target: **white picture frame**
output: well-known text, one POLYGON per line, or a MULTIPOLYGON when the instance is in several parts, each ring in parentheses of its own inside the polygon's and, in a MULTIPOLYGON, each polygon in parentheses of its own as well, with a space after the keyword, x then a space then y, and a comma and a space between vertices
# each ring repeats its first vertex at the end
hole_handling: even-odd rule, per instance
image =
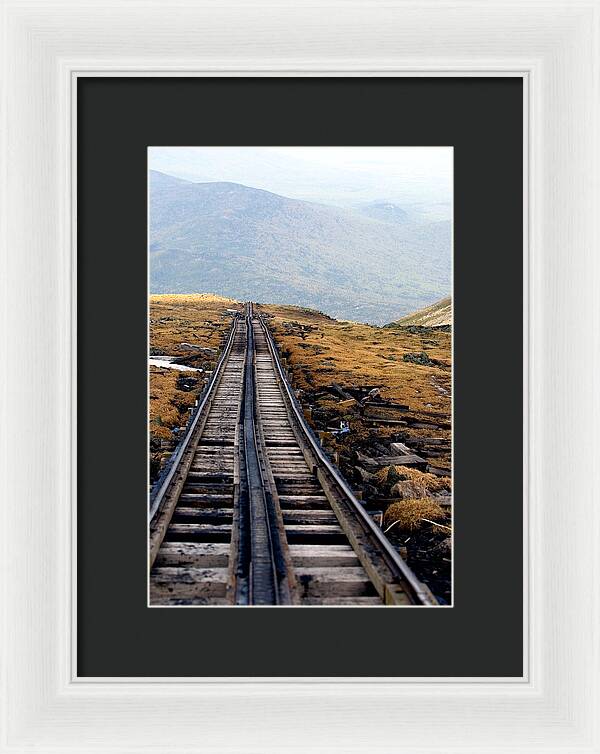
POLYGON ((3 7, 2 207, 4 308, 1 334, 4 347, 2 477, 5 486, 3 534, 2 752, 285 752, 600 752, 599 705, 598 517, 600 316, 599 231, 599 0, 565 0, 406 2, 400 0, 293 2, 286 0, 242 3, 180 0, 175 4, 139 0, 117 4, 92 0, 6 1, 3 7), (524 82, 525 130, 524 136, 525 436, 524 502, 525 672, 522 678, 334 678, 178 679, 76 678, 75 673, 75 409, 76 81, 78 76, 520 76, 524 82))

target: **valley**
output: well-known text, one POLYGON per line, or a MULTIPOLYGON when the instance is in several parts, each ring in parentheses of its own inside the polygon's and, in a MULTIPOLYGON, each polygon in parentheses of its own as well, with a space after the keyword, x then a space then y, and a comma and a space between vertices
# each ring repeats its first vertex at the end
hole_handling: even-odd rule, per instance
POLYGON ((241 301, 256 300, 310 307, 338 318, 384 325, 421 308, 446 294, 450 288, 451 260, 451 221, 428 219, 391 203, 377 202, 346 208, 299 200, 232 182, 195 183, 150 171, 150 288, 152 293, 192 293, 212 290, 241 301))

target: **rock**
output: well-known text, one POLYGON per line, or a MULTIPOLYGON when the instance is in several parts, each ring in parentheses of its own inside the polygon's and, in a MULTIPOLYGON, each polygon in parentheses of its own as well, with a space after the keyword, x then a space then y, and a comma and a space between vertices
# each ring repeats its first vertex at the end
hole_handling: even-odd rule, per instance
POLYGON ((404 362, 412 363, 420 365, 429 366, 447 366, 442 362, 436 359, 432 359, 424 352, 419 353, 412 353, 404 354, 402 358, 404 362))
POLYGON ((414 452, 404 444, 400 442, 394 442, 390 444, 390 450, 389 455, 410 455, 414 452))
POLYGON ((395 483, 391 489, 390 493, 392 497, 396 497, 403 500, 406 499, 415 499, 428 497, 428 494, 423 485, 419 485, 410 480, 403 480, 395 483))
POLYGON ((359 466, 355 466, 354 468, 360 479, 364 482, 369 482, 374 478, 374 474, 371 473, 359 466))
POLYGON ((200 350, 200 346, 185 342, 180 342, 179 347, 183 350, 200 350))
POLYGON ((180 376, 177 380, 176 385, 179 390, 188 392, 198 387, 198 380, 195 378, 180 376))
POLYGON ((364 483, 363 488, 363 492, 365 496, 369 499, 375 498, 379 496, 379 490, 372 485, 368 483, 364 483))
POLYGON ((388 470, 386 481, 390 487, 394 486, 398 482, 403 480, 400 474, 399 474, 394 466, 390 466, 388 470))
POLYGON ((435 546, 432 550, 432 554, 442 557, 444 556, 449 557, 452 552, 452 541, 451 537, 447 537, 435 546))

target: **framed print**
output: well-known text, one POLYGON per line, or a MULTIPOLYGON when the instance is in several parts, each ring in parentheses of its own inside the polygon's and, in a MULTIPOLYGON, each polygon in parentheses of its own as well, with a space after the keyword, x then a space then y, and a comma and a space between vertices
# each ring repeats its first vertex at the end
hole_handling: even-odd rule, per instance
MULTIPOLYGON (((515 303, 522 298, 523 86, 518 78, 378 78, 260 79, 80 77, 77 84, 78 176, 78 281, 79 339, 119 362, 119 372, 107 372, 80 349, 78 363, 79 471, 78 478, 77 675, 227 676, 226 653, 240 676, 349 675, 344 657, 365 629, 384 647, 402 637, 424 651, 440 629, 429 608, 443 607, 445 634, 454 651, 431 659, 436 676, 520 677, 524 671, 521 463, 522 413, 522 308, 487 313, 483 332, 480 243, 503 206, 502 224, 487 242, 496 280, 515 303), (103 475, 114 437, 104 418, 113 413, 127 430, 127 455, 110 461, 121 492, 108 498, 94 481, 103 475), (447 293, 452 281, 455 316, 438 326, 414 325, 415 309, 447 293), (249 653, 230 639, 238 629, 245 635, 269 634, 270 649, 293 641, 297 649, 285 668, 272 652, 249 653), (517 440, 515 463, 502 471, 504 488, 488 486, 488 461, 517 440), (111 546, 120 556, 105 562, 103 579, 95 567, 105 545, 97 535, 107 515, 120 521, 111 546), (503 395, 501 425, 488 435, 480 413, 490 394, 503 395), (187 171, 214 169, 217 180, 196 182, 157 170, 167 160, 187 171), (156 631, 176 633, 168 656, 156 656, 150 648, 156 631), (185 650, 199 632, 212 636, 211 657, 185 650), (337 642, 325 641, 322 654, 301 639, 326 627, 337 642), (481 349, 472 364, 473 344, 491 339, 507 358, 499 371, 495 349, 481 349), (123 304, 96 317, 106 290, 123 304), (478 595, 492 590, 499 598, 482 616, 478 595), (507 547, 515 556, 508 561, 487 558, 487 550, 507 547), (245 146, 233 146, 241 139, 236 112, 252 109, 244 124, 245 146), (503 509, 503 527, 489 528, 489 512, 497 506, 503 509), (119 604, 120 625, 101 607, 111 599, 119 604), (434 116, 450 100, 455 114, 442 122, 434 116), (204 147, 188 147, 201 122, 204 147), (121 369, 138 390, 120 390, 121 369), (485 650, 490 639, 500 647, 493 655, 485 650), (478 489, 485 489, 489 504, 481 506, 478 489)), ((428 660, 363 652, 350 673, 356 676, 421 675, 428 660)))
POLYGON ((2 230, 5 266, 3 436, 3 751, 397 751, 599 751, 597 639, 598 356, 598 3, 374 4, 177 4, 29 3, 18 0, 4 5, 2 230))

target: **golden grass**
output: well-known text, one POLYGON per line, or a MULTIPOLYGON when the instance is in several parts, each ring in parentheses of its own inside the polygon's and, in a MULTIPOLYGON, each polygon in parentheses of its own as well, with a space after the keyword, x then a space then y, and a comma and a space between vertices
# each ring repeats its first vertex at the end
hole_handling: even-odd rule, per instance
POLYGON ((150 366, 150 429, 151 437, 166 440, 172 439, 172 428, 185 425, 189 416, 189 408, 193 407, 198 391, 182 391, 177 388, 177 380, 181 373, 177 371, 150 366))
MULTIPOLYGON (((448 422, 451 411, 451 336, 447 332, 432 330, 412 333, 403 328, 382 328, 346 321, 337 321, 316 311, 293 306, 259 305, 259 310, 268 315, 268 321, 281 352, 286 357, 294 387, 311 392, 338 382, 341 386, 380 385, 382 399, 409 405, 411 416, 435 421, 436 416, 448 422), (402 361, 403 354, 423 352, 446 366, 423 366, 402 361)), ((180 345, 187 342, 205 348, 219 349, 232 320, 228 309, 243 310, 243 303, 210 294, 168 295, 150 296, 150 345, 152 352, 176 356, 190 356, 193 352, 180 345)), ((167 439, 172 428, 184 424, 187 419, 187 401, 195 399, 202 386, 200 379, 198 392, 178 392, 175 384, 180 373, 173 370, 151 369, 151 436, 167 439)), ((350 414, 351 435, 347 441, 353 443, 368 437, 374 430, 356 411, 341 407, 337 410, 337 398, 325 398, 319 405, 341 415, 350 414)), ((450 437, 450 429, 405 427, 402 431, 412 438, 450 437)), ((383 438, 398 433, 398 427, 381 425, 376 428, 377 435, 383 438)), ((450 469, 450 454, 435 459, 435 465, 450 469)), ((192 376, 202 377, 199 373, 188 373, 192 376)))
POLYGON ((447 518, 441 506, 431 499, 425 498, 419 499, 410 499, 394 502, 386 509, 383 520, 383 525, 384 529, 393 526, 393 531, 409 533, 416 531, 425 526, 430 526, 432 525, 422 519, 427 519, 437 522, 442 522, 447 518))
POLYGON ((394 466, 386 466, 376 472, 375 479, 379 485, 385 485, 390 483, 395 486, 398 485, 400 490, 404 491, 406 497, 424 498, 433 493, 448 491, 451 489, 451 481, 449 477, 441 477, 404 466, 398 465, 394 466))
MULTIPOLYGON (((451 379, 451 333, 433 329, 411 332, 405 328, 383 328, 346 321, 337 321, 317 312, 290 306, 260 305, 259 310, 268 316, 268 321, 281 352, 286 357, 294 387, 306 391, 314 391, 330 385, 335 382, 343 386, 371 385, 381 387, 381 398, 410 406, 411 415, 416 419, 449 421, 451 414, 452 388, 451 379), (441 362, 442 366, 426 366, 403 361, 403 355, 423 352, 432 359, 441 362)), ((409 427, 405 430, 409 436, 417 438, 431 436, 450 438, 450 429, 415 429, 409 427)), ((351 423, 354 440, 366 438, 372 429, 357 416, 351 423)), ((398 427, 381 425, 376 431, 381 438, 398 433, 398 427)), ((434 462, 441 467, 450 469, 450 454, 446 453, 434 462)))
POLYGON ((298 387, 305 389, 331 384, 330 376, 323 369, 332 368, 337 382, 354 384, 358 381, 368 384, 383 383, 381 397, 408 403, 412 409, 450 414, 451 396, 440 391, 439 387, 450 390, 450 368, 451 348, 450 333, 434 330, 423 333, 411 333, 404 329, 380 328, 364 324, 332 320, 324 315, 293 307, 281 307, 273 305, 261 305, 258 309, 272 316, 269 323, 282 350, 287 352, 291 368, 298 367, 298 387), (425 352, 430 358, 444 363, 446 368, 416 365, 402 360, 404 354, 425 352), (301 331, 293 329, 295 324, 313 328, 301 331))
POLYGON ((229 329, 231 318, 226 309, 242 310, 243 306, 234 300, 209 294, 150 295, 150 347, 153 351, 176 356, 189 356, 191 352, 180 344, 187 343, 207 348, 218 348, 224 333, 229 329))
MULTIPOLYGON (((195 356, 212 366, 218 358, 218 350, 231 325, 231 315, 226 309, 242 310, 243 306, 234 300, 209 294, 150 295, 150 352, 181 357, 195 356), (213 354, 200 355, 200 351, 187 349, 182 343, 187 343, 203 348, 213 349, 213 354)), ((203 374, 199 372, 185 372, 151 366, 150 371, 150 439, 172 439, 172 429, 186 424, 189 414, 188 409, 192 407, 203 386, 203 374), (198 379, 197 388, 189 392, 177 389, 177 379, 183 375, 198 379)))

